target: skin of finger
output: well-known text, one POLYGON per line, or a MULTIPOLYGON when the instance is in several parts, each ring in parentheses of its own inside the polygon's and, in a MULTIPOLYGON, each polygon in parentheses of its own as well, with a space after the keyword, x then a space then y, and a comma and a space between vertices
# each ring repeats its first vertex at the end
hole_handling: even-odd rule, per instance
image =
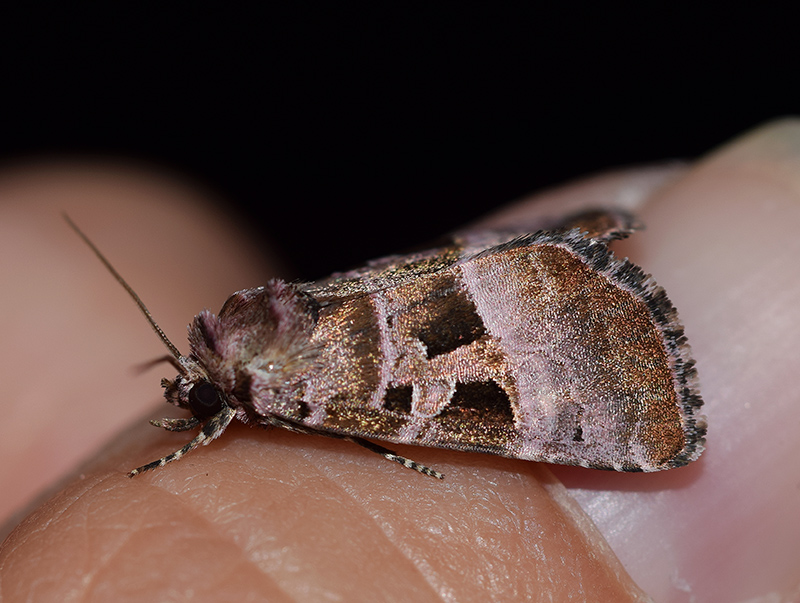
POLYGON ((796 600, 800 594, 800 524, 797 520, 800 502, 800 439, 796 434, 800 418, 796 378, 798 364, 800 268, 800 121, 785 120, 768 124, 718 149, 656 195, 649 196, 638 212, 648 229, 617 246, 620 254, 627 255, 656 277, 680 312, 696 360, 709 423, 707 450, 697 464, 654 477, 659 488, 627 475, 591 475, 569 468, 552 469, 591 517, 638 584, 658 601, 691 601, 796 600))
MULTIPOLYGON (((68 595, 74 600, 122 600, 153 596, 193 596, 200 600, 259 600, 379 599, 396 592, 396 600, 510 600, 527 598, 637 600, 644 598, 589 523, 544 466, 487 456, 399 447, 399 452, 447 473, 445 483, 421 476, 345 442, 234 426, 222 438, 162 470, 129 480, 124 472, 182 446, 188 435, 159 432, 141 420, 120 434, 56 494, 19 525, 0 549, 0 592, 10 600, 23 594, 45 599, 68 595)), ((70 300, 71 312, 83 312, 76 333, 61 336, 87 346, 72 353, 97 372, 64 373, 59 388, 74 387, 69 398, 76 424, 94 421, 96 412, 115 414, 107 399, 138 412, 154 394, 152 380, 130 378, 118 367, 159 354, 158 342, 122 294, 111 303, 102 288, 119 288, 99 269, 87 297, 99 296, 103 303, 70 300), (91 324, 123 350, 109 354, 109 342, 82 336, 91 324), (82 401, 81 396, 104 403, 101 409, 82 401)), ((163 291, 165 282, 179 278, 174 289, 182 299, 188 281, 200 274, 210 283, 209 268, 174 266, 148 281, 147 273, 177 249, 190 247, 193 255, 210 258, 192 242, 214 239, 215 216, 195 221, 206 209, 178 213, 168 226, 193 233, 187 242, 170 230, 147 245, 165 246, 142 263, 141 249, 114 249, 130 233, 140 233, 167 220, 160 204, 148 208, 149 219, 135 218, 142 209, 124 202, 95 224, 80 211, 67 208, 87 232, 115 227, 114 237, 95 238, 141 292, 169 333, 180 332, 189 318, 169 308, 177 294, 163 291)), ((225 266, 234 259, 225 245, 214 258, 225 266)), ((56 244, 44 263, 66 260, 56 244)), ((220 307, 225 294, 192 307, 220 307)), ((607 180, 599 178, 594 191, 613 191, 607 180)), ((107 436, 117 425, 92 425, 107 436)), ((582 196, 594 188, 584 185, 577 188, 582 196)), ((624 188, 625 177, 615 176, 618 187, 624 188)), ((86 250, 77 245, 78 255, 85 260, 86 250)), ((76 243, 66 235, 61 244, 76 243)), ((254 284, 232 285, 227 291, 254 284)))

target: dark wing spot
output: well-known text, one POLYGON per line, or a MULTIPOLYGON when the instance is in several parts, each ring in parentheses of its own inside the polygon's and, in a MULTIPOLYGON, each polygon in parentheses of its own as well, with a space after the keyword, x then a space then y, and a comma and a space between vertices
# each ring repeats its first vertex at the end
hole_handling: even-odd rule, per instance
POLYGON ((447 447, 497 454, 511 455, 518 445, 518 434, 515 426, 513 413, 508 395, 494 381, 458 384, 450 404, 431 422, 436 426, 436 430, 447 442, 447 447))
POLYGON ((298 403, 299 414, 298 418, 302 421, 306 419, 311 413, 308 404, 301 400, 298 403))
POLYGON ((584 442, 583 433, 583 429, 581 424, 583 416, 582 409, 579 409, 575 418, 576 424, 573 434, 573 442, 584 442))
POLYGON ((456 282, 454 277, 447 275, 447 282, 438 283, 431 296, 417 309, 421 319, 417 337, 426 346, 428 359, 451 352, 460 347, 471 343, 486 334, 485 326, 466 290, 456 282))
POLYGON ((383 403, 383 407, 387 410, 406 414, 410 414, 412 406, 412 386, 390 386, 385 393, 383 403))
POLYGON ((514 422, 514 415, 508 395, 498 384, 492 381, 486 382, 459 383, 449 405, 440 413, 439 417, 448 418, 453 418, 457 417, 468 418, 476 422, 499 423, 508 424, 514 422))
POLYGON ((238 401, 244 404, 249 404, 252 400, 251 384, 252 380, 252 376, 248 371, 236 371, 235 378, 235 384, 233 392, 234 395, 238 401))

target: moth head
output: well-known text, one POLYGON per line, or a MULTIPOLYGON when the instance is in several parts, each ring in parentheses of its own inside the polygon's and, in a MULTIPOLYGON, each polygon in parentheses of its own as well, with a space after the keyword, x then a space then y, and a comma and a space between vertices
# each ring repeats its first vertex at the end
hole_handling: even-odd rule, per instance
POLYGON ((194 378, 184 375, 178 375, 174 380, 162 379, 162 385, 165 389, 165 398, 171 403, 190 411, 195 418, 202 422, 219 413, 226 404, 226 395, 207 378, 202 376, 194 378))
POLYGON ((167 401, 189 410, 201 421, 226 405, 235 410, 238 418, 245 421, 277 412, 292 415, 292 407, 299 404, 302 387, 309 369, 315 366, 319 352, 317 344, 312 343, 312 334, 317 321, 316 303, 292 285, 275 280, 263 287, 237 292, 228 299, 217 316, 206 309, 196 316, 189 328, 190 354, 178 359, 179 377, 164 383, 167 401))
POLYGON ((91 241, 65 214, 67 222, 129 294, 169 352, 168 359, 181 373, 173 380, 163 379, 162 384, 168 401, 191 412, 193 418, 150 421, 155 425, 171 431, 184 431, 202 425, 202 429, 192 441, 173 453, 131 471, 128 475, 132 477, 180 458, 189 451, 218 437, 234 417, 247 421, 256 415, 268 422, 271 408, 289 401, 293 404, 281 409, 288 416, 301 405, 298 386, 306 370, 316 363, 317 349, 311 342, 311 335, 318 319, 318 306, 314 300, 295 286, 275 280, 263 287, 239 292, 229 298, 217 317, 207 310, 198 314, 189 328, 190 354, 184 357, 158 325, 141 299, 91 241))

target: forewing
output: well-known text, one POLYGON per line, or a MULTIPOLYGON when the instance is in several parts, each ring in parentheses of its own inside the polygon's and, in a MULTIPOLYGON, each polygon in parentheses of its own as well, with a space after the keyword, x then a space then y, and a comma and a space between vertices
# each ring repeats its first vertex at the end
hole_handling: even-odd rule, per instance
POLYGON ((405 443, 486 452, 527 459, 629 471, 651 471, 681 465, 697 457, 702 449, 706 422, 697 412, 701 402, 694 385, 695 371, 674 309, 661 288, 633 264, 613 258, 602 239, 588 237, 576 230, 545 232, 509 241, 395 286, 371 293, 371 304, 386 325, 379 348, 384 369, 372 400, 329 399, 317 427, 405 443))

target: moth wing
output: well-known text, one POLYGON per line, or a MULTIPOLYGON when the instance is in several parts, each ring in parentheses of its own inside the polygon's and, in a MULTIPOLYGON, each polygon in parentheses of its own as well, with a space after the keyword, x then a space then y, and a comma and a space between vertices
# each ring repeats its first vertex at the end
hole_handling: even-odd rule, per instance
POLYGON ((697 412, 702 403, 696 390, 694 365, 675 311, 662 289, 636 266, 613 257, 601 238, 591 238, 576 229, 531 234, 481 251, 459 261, 369 294, 370 304, 384 321, 379 343, 366 348, 373 359, 381 355, 372 373, 372 397, 339 395, 325 399, 317 428, 404 443, 482 452, 526 459, 628 471, 652 471, 682 465, 698 457, 703 448, 706 421, 697 412))
POLYGON ((554 217, 548 216, 539 216, 532 220, 513 224, 513 228, 469 228, 460 230, 452 235, 452 240, 466 250, 470 256, 536 232, 544 231, 565 233, 577 229, 584 237, 605 243, 625 238, 643 226, 633 215, 623 210, 606 208, 587 210, 565 216, 554 217))
POLYGON ((604 243, 625 238, 643 226, 630 213, 615 209, 594 209, 559 217, 542 217, 507 228, 500 229, 470 228, 459 231, 443 238, 439 246, 406 255, 391 255, 368 262, 365 266, 348 271, 334 274, 324 279, 303 285, 302 289, 324 303, 326 299, 349 297, 355 295, 371 294, 381 290, 402 286, 447 268, 459 261, 484 253, 494 253, 492 250, 512 241, 539 231, 559 232, 564 233, 576 230, 584 237, 604 243))

